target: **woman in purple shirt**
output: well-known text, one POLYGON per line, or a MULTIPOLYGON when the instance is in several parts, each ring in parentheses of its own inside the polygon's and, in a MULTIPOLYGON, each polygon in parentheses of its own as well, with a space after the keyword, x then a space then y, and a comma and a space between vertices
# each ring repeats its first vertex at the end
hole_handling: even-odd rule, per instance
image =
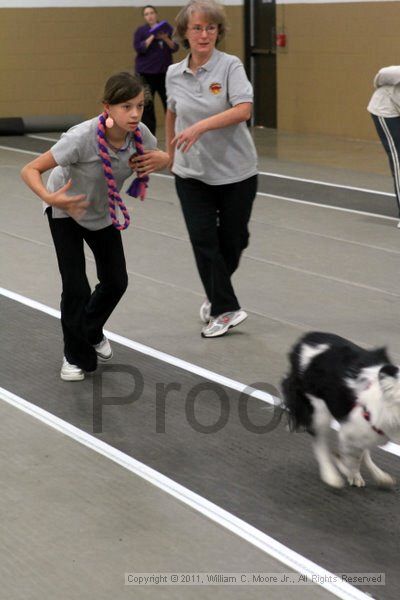
POLYGON ((146 24, 140 27, 135 31, 133 43, 134 48, 137 53, 135 65, 136 73, 140 75, 143 80, 147 85, 151 94, 151 101, 146 105, 142 120, 154 135, 156 128, 156 120, 154 108, 154 96, 157 91, 165 110, 166 108, 166 93, 165 82, 166 72, 169 66, 172 62, 172 54, 178 50, 179 45, 171 39, 173 28, 169 23, 164 22, 164 26, 154 33, 150 33, 152 28, 156 26, 158 22, 158 14, 155 8, 150 5, 143 7, 143 14, 146 24))

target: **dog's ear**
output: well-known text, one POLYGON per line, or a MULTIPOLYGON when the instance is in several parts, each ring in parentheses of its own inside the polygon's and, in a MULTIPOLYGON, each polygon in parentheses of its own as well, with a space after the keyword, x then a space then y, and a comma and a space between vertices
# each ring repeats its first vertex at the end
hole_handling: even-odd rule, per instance
POLYGON ((388 377, 397 378, 399 373, 399 367, 395 365, 391 364, 387 364, 383 366, 382 366, 379 372, 379 379, 381 380, 388 377))
POLYGON ((380 387, 386 400, 392 400, 396 398, 396 402, 398 395, 398 382, 399 368, 392 364, 386 364, 381 367, 378 375, 380 387))
POLYGON ((383 363, 385 363, 385 365, 389 365, 391 364, 391 360, 388 354, 386 347, 379 347, 381 348, 377 348, 373 351, 374 353, 374 357, 376 361, 376 364, 383 363))

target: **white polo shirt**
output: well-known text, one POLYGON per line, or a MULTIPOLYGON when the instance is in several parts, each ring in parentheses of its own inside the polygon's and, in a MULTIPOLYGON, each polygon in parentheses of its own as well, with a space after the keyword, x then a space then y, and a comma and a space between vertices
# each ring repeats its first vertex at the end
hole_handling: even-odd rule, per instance
POLYGON ((367 108, 369 112, 379 117, 389 118, 400 117, 400 84, 395 85, 384 85, 376 89, 371 98, 367 108))
MULTIPOLYGON (((71 179, 72 185, 68 192, 68 195, 86 194, 86 200, 90 202, 84 216, 79 220, 79 224, 90 230, 100 230, 112 224, 108 208, 108 190, 97 143, 97 134, 98 116, 71 128, 62 135, 60 139, 50 150, 58 166, 51 171, 47 184, 48 191, 53 192, 59 189, 71 179)), ((132 175, 132 170, 129 164, 129 159, 136 151, 132 134, 131 133, 129 143, 123 152, 115 152, 109 148, 109 154, 112 165, 113 174, 119 192, 124 182, 132 175)), ((142 134, 144 149, 151 150, 157 148, 157 140, 142 122, 139 126, 142 134)), ((52 218, 64 218, 69 216, 65 211, 52 207, 52 218)))
MULTIPOLYGON (((214 49, 209 61, 194 73, 188 67, 189 56, 179 63, 171 65, 167 71, 166 84, 169 109, 176 114, 175 129, 176 134, 199 121, 222 112, 240 103, 253 102, 253 90, 240 60, 236 57, 214 49)), ((194 178, 211 185, 221 185, 241 181, 257 174, 257 156, 255 146, 246 123, 241 123, 206 132, 195 143, 186 154, 176 149, 172 171, 182 178, 194 178)))

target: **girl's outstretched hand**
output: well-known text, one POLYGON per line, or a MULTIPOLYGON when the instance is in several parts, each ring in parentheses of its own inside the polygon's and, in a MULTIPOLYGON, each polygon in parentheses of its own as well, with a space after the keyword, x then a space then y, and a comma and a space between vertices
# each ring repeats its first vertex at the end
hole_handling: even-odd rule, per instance
POLYGON ((143 155, 136 154, 131 157, 129 162, 132 170, 136 172, 138 176, 147 176, 153 172, 167 168, 170 162, 170 157, 166 152, 159 150, 152 150, 148 151, 144 151, 143 155))
POLYGON ((72 196, 66 194, 73 184, 71 178, 63 187, 52 193, 48 194, 48 200, 46 199, 47 203, 68 213, 73 219, 79 220, 85 213, 89 203, 86 200, 86 194, 81 194, 72 196))

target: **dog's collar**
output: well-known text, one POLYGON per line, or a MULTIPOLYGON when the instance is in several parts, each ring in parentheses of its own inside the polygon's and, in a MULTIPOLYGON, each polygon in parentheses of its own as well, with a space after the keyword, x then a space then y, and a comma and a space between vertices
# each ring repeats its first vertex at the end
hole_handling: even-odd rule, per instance
MULTIPOLYGON (((371 414, 366 407, 366 406, 360 403, 356 402, 354 406, 360 406, 362 409, 362 414, 365 420, 369 422, 370 424, 371 420, 371 414)), ((373 425, 371 424, 372 429, 377 433, 380 435, 386 435, 383 431, 377 428, 373 425)))

